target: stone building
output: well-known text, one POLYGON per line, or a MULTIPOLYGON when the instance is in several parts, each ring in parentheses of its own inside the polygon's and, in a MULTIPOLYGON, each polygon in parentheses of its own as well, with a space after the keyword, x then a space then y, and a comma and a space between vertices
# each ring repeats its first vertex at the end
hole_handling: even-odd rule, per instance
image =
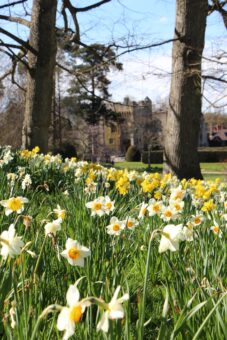
POLYGON ((154 115, 152 112, 152 101, 147 96, 144 100, 137 102, 131 101, 127 96, 122 103, 107 104, 112 110, 120 114, 122 120, 120 123, 116 122, 112 122, 107 125, 103 123, 100 127, 104 134, 105 152, 108 153, 118 155, 124 155, 130 145, 134 145, 141 151, 148 148, 148 144, 151 142, 152 138, 158 138, 162 129, 162 119, 158 119, 158 114, 154 115))
MULTIPOLYGON (((68 142, 74 145, 81 159, 89 159, 101 161, 107 161, 114 157, 124 157, 129 146, 132 145, 136 146, 141 152, 150 149, 161 149, 163 145, 164 133, 166 122, 167 110, 157 110, 153 111, 152 106, 152 101, 147 97, 141 101, 135 102, 126 97, 122 103, 106 103, 109 109, 117 113, 121 117, 119 121, 113 121, 105 123, 104 119, 100 119, 99 123, 94 125, 88 125, 83 118, 75 115, 69 116, 65 113, 67 117, 62 117, 64 122, 62 130, 62 142, 68 142)), ((202 115, 200 130, 199 146, 207 145, 207 127, 202 115)))

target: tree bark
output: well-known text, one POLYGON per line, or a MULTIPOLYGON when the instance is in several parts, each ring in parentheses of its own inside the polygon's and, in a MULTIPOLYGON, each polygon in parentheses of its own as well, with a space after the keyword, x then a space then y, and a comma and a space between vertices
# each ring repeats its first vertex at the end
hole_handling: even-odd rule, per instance
POLYGON ((199 162, 197 149, 198 143, 200 124, 202 99, 201 88, 201 63, 205 37, 206 20, 208 8, 208 0, 177 0, 175 35, 179 40, 173 42, 172 61, 172 76, 168 111, 166 124, 164 146, 164 172, 171 172, 179 178, 202 178, 199 162))
POLYGON ((53 78, 56 55, 56 44, 55 27, 57 4, 57 0, 33 0, 32 15, 32 19, 30 32, 29 43, 36 52, 35 54, 29 51, 28 56, 29 69, 27 75, 27 88, 25 110, 22 135, 22 147, 30 149, 36 146, 39 146, 42 152, 46 153, 48 150, 48 131, 51 119, 51 108, 53 89, 53 78))

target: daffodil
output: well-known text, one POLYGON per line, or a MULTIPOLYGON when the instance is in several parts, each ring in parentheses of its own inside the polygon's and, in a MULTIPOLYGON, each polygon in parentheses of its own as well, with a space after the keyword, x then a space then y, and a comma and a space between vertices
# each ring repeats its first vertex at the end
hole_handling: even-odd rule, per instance
POLYGON ((155 199, 151 199, 149 202, 147 209, 149 213, 149 216, 159 215, 157 214, 161 213, 163 205, 162 201, 156 201, 155 199))
POLYGON ((179 248, 179 242, 185 240, 185 236, 183 232, 183 228, 182 224, 178 225, 175 225, 171 224, 164 227, 161 233, 162 235, 159 247, 159 253, 165 252, 167 250, 173 251, 177 251, 179 248))
POLYGON ((185 195, 186 191, 182 189, 181 185, 176 188, 172 188, 170 198, 170 200, 183 200, 183 199, 185 195))
POLYGON ((108 216, 110 213, 111 212, 115 209, 114 202, 115 204, 115 202, 111 200, 109 196, 105 196, 104 199, 103 204, 104 202, 104 206, 105 212, 108 216))
POLYGON ((141 205, 138 217, 139 219, 143 219, 146 215, 148 210, 147 207, 148 209, 148 204, 143 202, 141 205))
POLYGON ((97 326, 97 331, 101 330, 104 332, 108 332, 109 326, 109 319, 113 320, 117 319, 121 319, 124 318, 124 310, 122 306, 123 302, 128 300, 129 299, 129 295, 127 293, 122 296, 121 298, 117 298, 120 290, 120 286, 118 286, 115 291, 113 296, 111 300, 107 305, 106 303, 106 309, 101 318, 97 326))
POLYGON ((44 227, 45 231, 45 235, 52 236, 56 236, 57 231, 61 230, 61 225, 62 219, 60 218, 51 222, 48 222, 44 227))
POLYGON ((176 210, 173 207, 169 206, 167 207, 163 206, 161 216, 162 220, 167 222, 170 221, 170 220, 175 218, 177 213, 176 214, 176 210))
POLYGON ((116 236, 120 235, 121 232, 124 228, 125 230, 125 222, 123 221, 118 220, 118 218, 114 216, 110 220, 110 224, 106 227, 107 231, 108 234, 111 235, 118 235, 116 236))
POLYGON ((6 260, 8 256, 12 258, 20 254, 22 249, 24 245, 24 242, 22 241, 22 237, 19 237, 15 235, 15 228, 14 224, 11 224, 8 230, 3 231, 0 236, 1 254, 4 260, 5 259, 6 260))
POLYGON ((65 331, 63 338, 63 340, 66 340, 74 334, 75 330, 76 323, 79 323, 86 308, 86 307, 90 306, 90 302, 86 299, 84 299, 80 301, 80 294, 78 289, 76 285, 70 285, 66 295, 67 304, 68 306, 62 308, 57 320, 57 326, 58 330, 63 331, 65 331))
POLYGON ((139 223, 137 219, 136 221, 136 219, 129 216, 130 217, 128 217, 123 221, 127 229, 132 230, 134 230, 136 226, 138 226, 139 223))
POLYGON ((202 215, 192 215, 191 218, 191 222, 194 226, 198 226, 203 222, 204 218, 202 215))
POLYGON ((56 209, 53 209, 53 211, 55 215, 57 218, 62 220, 62 222, 65 218, 66 214, 66 210, 62 209, 61 208, 58 204, 56 209))
POLYGON ((14 212, 15 212, 18 214, 20 214, 24 209, 24 203, 28 203, 28 199, 24 197, 20 197, 21 196, 17 197, 12 197, 7 200, 4 200, 0 201, 0 203, 4 208, 5 206, 5 215, 7 216, 14 212))
POLYGON ((91 209, 91 216, 97 216, 95 215, 102 216, 105 214, 106 209, 105 205, 104 198, 102 195, 101 197, 99 197, 93 201, 87 202, 85 206, 90 209, 91 209))
POLYGON ((71 265, 76 266, 84 267, 84 258, 90 256, 91 252, 90 251, 87 247, 84 246, 79 244, 79 242, 70 238, 68 238, 66 242, 66 248, 61 254, 62 256, 66 258, 71 265))
POLYGON ((215 225, 211 226, 210 229, 213 233, 221 238, 222 236, 222 232, 220 228, 216 223, 215 225))

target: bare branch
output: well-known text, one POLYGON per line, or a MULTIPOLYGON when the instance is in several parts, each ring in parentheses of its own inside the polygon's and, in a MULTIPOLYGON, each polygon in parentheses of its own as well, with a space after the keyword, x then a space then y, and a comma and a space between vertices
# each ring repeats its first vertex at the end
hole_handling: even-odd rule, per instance
POLYGON ((3 5, 0 6, 0 9, 3 9, 4 8, 13 6, 27 2, 27 0, 17 0, 19 1, 14 1, 14 2, 3 5))
POLYGON ((12 22, 18 23, 30 28, 31 24, 28 20, 18 17, 13 17, 4 15, 0 15, 0 19, 5 20, 12 22))
POLYGON ((81 8, 75 8, 76 10, 76 12, 85 12, 98 7, 102 5, 111 1, 112 0, 104 0, 100 1, 92 5, 81 8))
POLYGON ((12 67, 11 69, 6 71, 0 78, 0 81, 4 80, 6 78, 10 75, 11 75, 12 71, 12 67))
POLYGON ((212 76, 207 75, 203 75, 202 77, 204 80, 211 79, 209 80, 214 80, 220 82, 227 83, 227 80, 220 78, 212 76))
POLYGON ((14 40, 20 44, 25 48, 30 51, 34 54, 37 55, 37 51, 31 46, 30 45, 29 43, 19 38, 13 34, 0 27, 0 33, 1 33, 9 37, 14 40))
MULTIPOLYGON (((95 3, 95 4, 88 6, 80 8, 74 6, 70 3, 70 7, 71 6, 73 11, 77 13, 82 12, 86 12, 103 5, 111 1, 112 0, 104 0, 100 1, 95 3)), ((67 0, 67 2, 70 2, 70 1, 71 0, 67 0)))
POLYGON ((68 22, 66 13, 65 9, 68 9, 73 19, 74 24, 75 28, 75 33, 72 38, 71 41, 78 42, 80 39, 80 29, 78 21, 76 12, 76 8, 71 4, 70 0, 63 0, 62 5, 62 12, 65 26, 65 30, 68 30, 68 22))

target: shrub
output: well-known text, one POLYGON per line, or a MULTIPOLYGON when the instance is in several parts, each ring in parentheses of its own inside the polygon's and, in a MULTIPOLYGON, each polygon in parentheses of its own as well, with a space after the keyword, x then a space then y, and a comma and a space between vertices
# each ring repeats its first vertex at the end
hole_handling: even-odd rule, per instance
MULTIPOLYGON (((162 150, 159 150, 155 151, 151 151, 150 154, 150 161, 151 165, 153 163, 159 164, 157 163, 162 163, 163 161, 163 152, 162 150)), ((146 151, 142 153, 142 162, 146 164, 148 164, 148 151, 146 151)))
POLYGON ((134 146, 129 146, 128 151, 127 149, 126 155, 125 157, 126 161, 131 162, 141 161, 141 154, 139 150, 134 146))
MULTIPOLYGON (((204 147, 206 148, 199 148, 198 151, 199 157, 199 161, 202 163, 223 162, 225 162, 227 158, 227 148, 223 148, 217 147, 219 148, 204 147)), ((163 151, 161 150, 159 151, 151 151, 150 154, 150 160, 151 164, 154 163, 162 163, 163 161, 163 151)), ((148 153, 149 152, 145 151, 142 154, 142 162, 146 164, 148 164, 148 153)))
POLYGON ((64 160, 66 158, 77 157, 77 155, 75 147, 71 144, 66 142, 67 143, 64 143, 59 147, 53 150, 53 154, 60 154, 64 160))

